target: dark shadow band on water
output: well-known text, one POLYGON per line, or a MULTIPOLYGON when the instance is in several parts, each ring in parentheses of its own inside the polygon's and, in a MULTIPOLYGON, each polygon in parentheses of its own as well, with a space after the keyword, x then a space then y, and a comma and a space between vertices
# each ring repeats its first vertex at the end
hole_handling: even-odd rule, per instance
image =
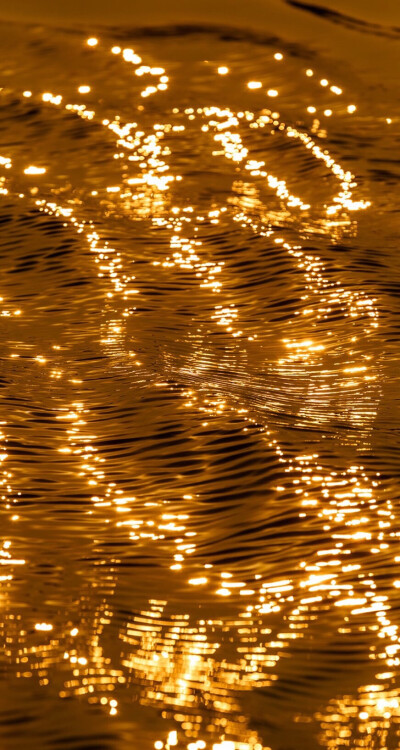
POLYGON ((345 28, 355 31, 397 39, 400 38, 400 28, 396 26, 386 26, 376 23, 372 23, 360 18, 358 18, 336 11, 324 6, 301 2, 300 0, 285 0, 286 4, 294 8, 308 12, 325 20, 340 25, 345 28))

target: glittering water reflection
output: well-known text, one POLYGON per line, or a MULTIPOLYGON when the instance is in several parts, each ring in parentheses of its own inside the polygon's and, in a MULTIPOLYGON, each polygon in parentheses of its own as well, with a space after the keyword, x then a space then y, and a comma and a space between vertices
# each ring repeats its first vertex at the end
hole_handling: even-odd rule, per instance
POLYGON ((2 94, 4 142, 1 147, 4 281, 2 353, 5 395, 3 506, 5 537, 0 551, 5 667, 10 689, 5 711, 15 719, 20 680, 38 683, 52 707, 53 722, 42 723, 34 687, 30 692, 36 747, 73 746, 85 737, 98 748, 125 748, 136 738, 143 747, 242 750, 295 746, 297 733, 304 730, 304 746, 386 747, 396 735, 398 645, 395 492, 373 449, 385 387, 385 349, 380 330, 384 295, 336 262, 335 250, 355 244, 362 216, 368 217, 372 196, 352 172, 330 144, 328 124, 336 119, 336 141, 358 111, 344 84, 313 69, 300 56, 243 42, 214 41, 213 61, 204 61, 203 34, 177 49, 173 35, 155 41, 144 36, 128 47, 116 39, 55 32, 50 46, 41 31, 10 29, 2 94), (68 724, 77 714, 78 730, 71 736, 68 724))

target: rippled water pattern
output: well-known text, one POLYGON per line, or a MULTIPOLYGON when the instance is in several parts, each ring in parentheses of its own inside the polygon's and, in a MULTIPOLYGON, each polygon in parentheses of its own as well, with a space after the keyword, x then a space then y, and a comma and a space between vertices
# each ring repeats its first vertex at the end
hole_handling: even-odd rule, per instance
POLYGON ((400 740, 399 650, 400 562, 398 498, 399 452, 399 265, 395 193, 398 182, 398 104, 389 109, 377 85, 367 89, 353 73, 296 46, 242 34, 193 29, 87 34, 11 26, 2 29, 0 113, 1 401, 1 653, 0 746, 5 749, 142 750, 291 750, 321 748, 398 748, 400 740))

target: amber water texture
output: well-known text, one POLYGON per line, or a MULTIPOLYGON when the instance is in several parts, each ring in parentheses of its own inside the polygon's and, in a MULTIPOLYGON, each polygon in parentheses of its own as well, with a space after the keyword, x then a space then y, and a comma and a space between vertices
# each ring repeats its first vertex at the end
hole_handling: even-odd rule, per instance
POLYGON ((264 33, 196 28, 65 30, 2 24, 0 61, 1 467, 0 626, 0 750, 268 750, 398 748, 400 741, 399 347, 400 267, 398 246, 399 104, 393 53, 400 31, 390 25, 333 16, 320 20, 327 37, 313 46, 264 33))

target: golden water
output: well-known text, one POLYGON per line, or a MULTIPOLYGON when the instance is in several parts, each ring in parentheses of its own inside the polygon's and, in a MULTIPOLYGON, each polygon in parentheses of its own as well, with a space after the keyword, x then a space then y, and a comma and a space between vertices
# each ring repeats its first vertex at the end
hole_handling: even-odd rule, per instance
MULTIPOLYGON (((399 275, 395 214, 398 173, 398 106, 391 69, 385 87, 334 57, 263 34, 190 27, 131 31, 65 31, 3 24, 0 69, 1 430, 2 470, 0 613, 1 650, 0 748, 123 750, 131 749, 250 750, 397 748, 400 740, 399 650, 400 562, 398 497, 399 437, 398 425, 399 275)), ((383 27, 366 31, 395 45, 397 30, 383 27)))

